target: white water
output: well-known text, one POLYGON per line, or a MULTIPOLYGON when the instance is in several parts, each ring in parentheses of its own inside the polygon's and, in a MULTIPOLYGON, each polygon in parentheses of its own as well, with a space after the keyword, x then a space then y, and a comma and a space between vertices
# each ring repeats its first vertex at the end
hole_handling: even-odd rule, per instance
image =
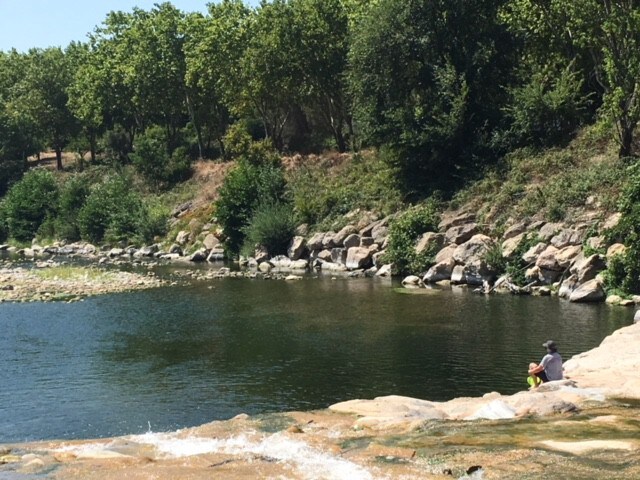
MULTIPOLYGON (((354 463, 314 448, 304 442, 291 439, 281 433, 265 436, 256 441, 250 440, 245 434, 227 439, 215 439, 195 437, 180 438, 174 433, 150 433, 127 437, 129 441, 140 444, 153 446, 159 454, 171 458, 180 458, 213 453, 253 456, 257 455, 271 458, 288 466, 295 471, 297 477, 312 480, 374 480, 374 476, 366 469, 354 463)), ((78 447, 64 447, 64 451, 71 451, 78 454, 101 456, 109 452, 109 444, 91 444, 78 447)))

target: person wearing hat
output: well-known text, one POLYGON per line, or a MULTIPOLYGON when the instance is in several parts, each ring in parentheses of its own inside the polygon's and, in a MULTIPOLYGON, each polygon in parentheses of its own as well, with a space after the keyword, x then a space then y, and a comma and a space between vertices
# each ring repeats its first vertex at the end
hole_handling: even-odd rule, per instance
POLYGON ((541 345, 547 349, 547 354, 542 359, 539 365, 534 364, 530 364, 528 371, 529 375, 537 377, 544 383, 551 381, 559 380, 563 380, 562 357, 558 352, 556 343, 552 340, 550 340, 541 345))

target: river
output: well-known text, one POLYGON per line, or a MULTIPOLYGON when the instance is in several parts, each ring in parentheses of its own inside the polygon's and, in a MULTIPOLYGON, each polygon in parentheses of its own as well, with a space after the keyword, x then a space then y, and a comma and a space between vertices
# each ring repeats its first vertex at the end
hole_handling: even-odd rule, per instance
POLYGON ((78 303, 0 304, 0 443, 48 439, 89 438, 178 429, 238 415, 324 408, 342 400, 397 394, 433 400, 480 395, 491 390, 507 394, 526 388, 526 365, 545 354, 541 344, 551 338, 557 341, 565 358, 596 346, 611 332, 632 322, 633 310, 603 305, 577 305, 559 299, 504 295, 480 296, 462 289, 403 291, 380 279, 308 278, 294 282, 270 281, 230 278, 130 293, 94 297, 78 303))

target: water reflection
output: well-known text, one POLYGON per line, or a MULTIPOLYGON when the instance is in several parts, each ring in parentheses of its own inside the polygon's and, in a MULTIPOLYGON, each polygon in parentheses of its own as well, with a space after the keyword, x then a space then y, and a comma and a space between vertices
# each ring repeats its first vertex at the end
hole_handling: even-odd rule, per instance
POLYGON ((0 397, 0 441, 46 438, 106 436, 146 431, 150 421, 154 430, 169 430, 245 413, 322 408, 340 400, 398 394, 438 400, 464 395, 478 395, 494 389, 508 394, 523 388, 525 364, 543 356, 542 342, 553 336, 565 357, 596 346, 609 332, 632 321, 632 311, 604 306, 573 305, 557 299, 504 296, 481 297, 459 289, 400 294, 383 281, 324 277, 289 283, 235 279, 96 298, 77 304, 2 305, 2 327, 7 334, 0 339, 0 358, 7 367, 0 397))

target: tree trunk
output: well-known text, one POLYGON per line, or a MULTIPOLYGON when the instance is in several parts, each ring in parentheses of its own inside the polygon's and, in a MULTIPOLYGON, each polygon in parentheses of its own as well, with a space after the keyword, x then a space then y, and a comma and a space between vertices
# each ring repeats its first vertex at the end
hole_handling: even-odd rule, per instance
POLYGON ((56 158, 56 169, 59 171, 63 170, 62 157, 62 150, 59 146, 55 148, 56 158))
POLYGON ((621 125, 621 141, 619 153, 619 158, 629 157, 633 155, 633 128, 626 125, 621 125))

